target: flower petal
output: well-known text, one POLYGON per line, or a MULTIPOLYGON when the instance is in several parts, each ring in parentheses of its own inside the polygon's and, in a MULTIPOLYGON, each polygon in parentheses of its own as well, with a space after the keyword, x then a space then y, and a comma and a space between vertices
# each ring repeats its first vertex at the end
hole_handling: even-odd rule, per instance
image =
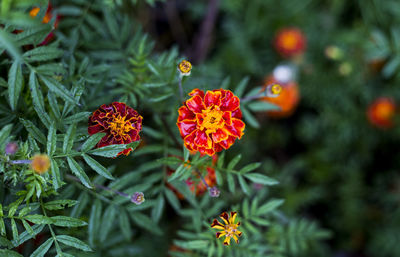
POLYGON ((242 137, 245 126, 245 123, 239 119, 233 118, 232 121, 232 125, 228 126, 230 125, 225 126, 230 135, 237 137, 240 139, 242 137))
POLYGON ((195 119, 195 114, 191 111, 185 106, 181 106, 178 110, 179 115, 178 118, 178 122, 184 120, 189 119, 187 120, 191 120, 195 119))
POLYGON ((186 101, 186 105, 188 108, 190 110, 195 113, 201 113, 205 108, 205 106, 203 100, 200 96, 196 95, 186 101))
POLYGON ((92 135, 97 133, 102 132, 105 130, 103 126, 99 124, 95 124, 97 125, 93 125, 88 127, 88 131, 89 135, 92 135))
POLYGON ((219 145, 225 149, 227 149, 234 143, 235 139, 235 137, 233 136, 229 136, 227 140, 222 140, 224 141, 219 142, 219 145))
POLYGON ((179 129, 180 133, 182 137, 185 137, 195 130, 197 125, 195 121, 192 121, 186 120, 184 121, 178 122, 177 125, 179 129))
MULTIPOLYGON (((231 125, 232 123, 232 118, 231 120, 232 113, 228 111, 224 112, 224 113, 222 117, 225 122, 227 125, 231 125)), ((239 108, 238 110, 240 110, 239 108)))
POLYGON ((230 212, 229 222, 230 224, 234 224, 235 219, 237 215, 237 212, 230 212))
POLYGON ((194 140, 194 143, 199 147, 203 147, 207 149, 213 148, 212 147, 212 141, 210 137, 203 131, 197 130, 196 132, 196 136, 194 140))
POLYGON ((126 115, 126 106, 127 108, 126 104, 119 102, 114 102, 110 105, 112 105, 114 109, 114 112, 119 113, 121 117, 127 116, 126 115))
POLYGON ((222 100, 221 109, 223 111, 233 111, 239 108, 240 104, 240 101, 238 97, 234 95, 231 91, 227 90, 225 90, 225 96, 222 100))
POLYGON ((227 131, 224 129, 216 129, 218 130, 214 133, 212 133, 212 140, 215 142, 213 143, 218 143, 224 140, 228 139, 229 135, 227 131))
POLYGON ((238 245, 239 241, 239 240, 237 236, 235 235, 233 235, 233 238, 238 245))
POLYGON ((225 230, 225 227, 216 219, 214 219, 212 225, 211 223, 211 228, 222 229, 220 230, 225 230))
POLYGON ((223 244, 226 245, 230 245, 230 239, 232 238, 227 236, 224 241, 223 244))
POLYGON ((204 92, 202 90, 195 88, 197 89, 193 89, 189 94, 191 96, 199 95, 201 98, 204 98, 204 92))
POLYGON ((184 138, 184 143, 185 145, 190 151, 197 150, 197 146, 195 145, 194 140, 196 135, 196 131, 198 130, 195 130, 193 131, 188 135, 184 138))
POLYGON ((206 107, 209 107, 214 105, 219 106, 221 105, 221 91, 207 91, 206 96, 205 94, 204 100, 206 107))
POLYGON ((217 232, 216 234, 216 238, 219 238, 227 234, 226 233, 225 231, 222 232, 217 232))
POLYGON ((211 148, 212 149, 208 149, 203 147, 198 147, 197 151, 198 150, 200 152, 201 156, 207 155, 212 156, 215 154, 215 150, 211 148))
MULTIPOLYGON (((234 233, 239 237, 243 236, 242 235, 242 232, 238 230, 234 233)), ((238 223, 238 225, 239 225, 239 224, 238 223)))
POLYGON ((231 117, 233 118, 242 119, 242 113, 239 107, 238 109, 237 109, 231 113, 231 117))
POLYGON ((228 221, 229 217, 227 213, 228 212, 223 212, 220 216, 220 218, 226 223, 224 224, 228 224, 228 221))

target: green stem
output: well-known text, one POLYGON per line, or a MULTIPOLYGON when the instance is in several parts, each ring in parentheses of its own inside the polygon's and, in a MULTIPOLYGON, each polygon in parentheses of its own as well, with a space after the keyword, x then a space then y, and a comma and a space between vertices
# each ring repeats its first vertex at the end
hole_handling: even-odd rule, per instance
MULTIPOLYGON (((46 225, 49 227, 49 230, 54 241, 56 248, 57 254, 61 254, 62 252, 60 245, 59 245, 55 234, 53 230, 51 225, 49 224, 46 225)), ((48 217, 46 212, 44 206, 42 198, 40 198, 40 202, 41 208, 43 212, 43 214, 47 217, 48 217)))

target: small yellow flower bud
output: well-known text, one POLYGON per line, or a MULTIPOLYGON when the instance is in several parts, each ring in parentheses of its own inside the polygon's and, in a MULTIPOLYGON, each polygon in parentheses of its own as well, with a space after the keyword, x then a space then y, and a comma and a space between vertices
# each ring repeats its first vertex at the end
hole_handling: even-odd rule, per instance
POLYGON ((266 89, 266 93, 267 97, 275 97, 279 96, 282 91, 282 86, 278 84, 272 84, 268 85, 266 89))
POLYGON ((185 60, 184 60, 180 62, 178 66, 178 70, 181 74, 182 76, 186 76, 190 75, 191 69, 192 69, 192 65, 189 61, 185 60))
POLYGON ((45 173, 50 167, 50 161, 49 157, 45 154, 38 154, 34 156, 31 163, 31 167, 36 173, 41 174, 45 173))

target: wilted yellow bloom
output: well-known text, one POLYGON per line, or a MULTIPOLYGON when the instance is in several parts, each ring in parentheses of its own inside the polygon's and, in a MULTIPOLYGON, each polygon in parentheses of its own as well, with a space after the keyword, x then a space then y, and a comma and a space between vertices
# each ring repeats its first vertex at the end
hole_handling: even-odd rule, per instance
POLYGON ((32 169, 36 172, 36 173, 41 174, 45 173, 50 167, 50 161, 49 157, 45 154, 36 154, 33 158, 31 164, 32 169))

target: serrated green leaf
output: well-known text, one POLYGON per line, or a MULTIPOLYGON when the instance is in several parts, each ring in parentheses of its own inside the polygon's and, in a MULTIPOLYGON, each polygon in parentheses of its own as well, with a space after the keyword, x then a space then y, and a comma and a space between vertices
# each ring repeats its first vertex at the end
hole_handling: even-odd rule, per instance
POLYGON ((243 117, 248 124, 252 127, 257 129, 260 128, 260 125, 256 118, 244 107, 242 107, 241 110, 243 114, 243 117))
POLYGON ((68 207, 71 207, 77 204, 78 202, 79 201, 71 200, 61 199, 63 200, 56 200, 48 202, 47 201, 44 205, 44 209, 45 208, 49 210, 59 210, 64 209, 68 207))
POLYGON ((35 106, 41 110, 44 111, 44 101, 40 86, 37 79, 35 71, 31 70, 29 78, 29 86, 33 102, 34 106, 35 106))
POLYGON ((47 61, 61 57, 63 55, 63 51, 55 47, 51 46, 39 46, 41 47, 36 47, 24 53, 23 56, 24 60, 28 62, 43 61, 47 61))
POLYGON ((94 149, 89 151, 88 153, 91 154, 99 156, 111 158, 115 158, 119 152, 123 151, 126 147, 127 146, 122 144, 118 144, 116 145, 111 145, 99 148, 94 149))
POLYGON ((50 24, 41 24, 41 25, 26 29, 25 30, 15 35, 15 39, 17 43, 19 46, 28 45, 37 45, 43 41, 50 32, 52 28, 50 24))
POLYGON ((5 48, 8 53, 17 61, 21 61, 22 59, 20 48, 16 47, 18 45, 15 40, 13 36, 14 35, 12 35, 0 28, 0 47, 5 48))
POLYGON ((95 171, 100 175, 108 179, 113 180, 115 179, 109 171, 103 166, 91 157, 85 154, 82 155, 82 156, 87 164, 95 171))
POLYGON ((162 212, 164 208, 165 202, 165 200, 162 194, 160 194, 156 201, 155 207, 152 210, 152 218, 154 222, 158 222, 161 217, 162 212))
POLYGON ((115 219, 116 213, 117 215, 115 207, 113 205, 109 205, 107 209, 106 209, 102 218, 102 223, 101 221, 102 227, 101 225, 100 241, 103 242, 104 242, 112 226, 115 219))
POLYGON ((106 135, 106 133, 97 133, 92 135, 83 143, 81 150, 82 152, 86 152, 90 150, 100 141, 102 137, 106 135))
POLYGON ((239 153, 236 157, 231 160, 227 167, 228 170, 233 170, 237 164, 241 159, 242 155, 240 154, 239 153))
POLYGON ((20 120, 21 122, 30 134, 35 139, 39 142, 44 145, 46 144, 46 138, 44 134, 34 125, 31 121, 20 118, 20 120))
MULTIPOLYGON (((12 242, 5 238, 1 236, 0 237, 0 246, 5 247, 10 249, 14 247, 14 244, 13 246, 12 242)), ((0 249, 0 255, 1 257, 1 253, 2 253, 0 249)), ((7 254, 6 256, 8 256, 7 254)))
POLYGON ((82 183, 84 185, 89 188, 93 188, 93 186, 91 184, 90 180, 82 168, 73 158, 69 157, 67 157, 67 160, 70 168, 74 175, 78 177, 78 178, 82 183))
POLYGON ((268 202, 257 208, 257 210, 256 215, 259 216, 264 215, 276 209, 284 203, 284 200, 279 199, 275 199, 268 202))
POLYGON ((245 77, 240 81, 238 85, 235 89, 235 95, 240 98, 242 97, 245 89, 248 83, 249 79, 249 77, 247 76, 245 77))
POLYGON ((175 194, 170 189, 166 188, 165 189, 165 195, 168 201, 175 210, 179 212, 181 207, 178 199, 175 194))
POLYGON ((157 161, 167 165, 174 165, 181 164, 183 163, 182 159, 180 159, 176 157, 166 157, 162 158, 157 160, 157 161))
POLYGON ((88 230, 88 238, 90 245, 94 246, 94 243, 99 236, 99 232, 101 224, 101 218, 102 208, 101 201, 97 198, 92 206, 90 215, 89 219, 88 230))
POLYGON ((28 215, 23 218, 33 223, 38 224, 52 224, 53 222, 51 218, 42 215, 36 214, 32 214, 34 215, 28 215))
POLYGON ((8 94, 9 98, 10 106, 12 110, 16 110, 17 105, 19 97, 20 97, 24 83, 24 81, 22 73, 22 65, 18 61, 14 61, 9 71, 8 78, 8 94))
POLYGON ((18 253, 17 252, 5 249, 0 249, 0 256, 9 257, 24 257, 18 253))
MULTIPOLYGON (((16 247, 20 245, 28 240, 32 238, 32 237, 27 231, 23 231, 19 236, 18 240, 12 240, 14 247, 16 247)), ((39 234, 43 229, 45 225, 36 225, 38 224, 34 225, 33 224, 32 228, 34 232, 35 235, 39 234)))
POLYGON ((47 139, 47 152, 49 156, 51 156, 55 153, 56 149, 56 129, 54 121, 50 126, 47 139))
POLYGON ((244 174, 254 170, 260 167, 261 165, 261 163, 260 163, 256 162, 258 163, 253 163, 249 164, 242 168, 239 172, 240 174, 244 174))
POLYGON ((282 109, 278 106, 268 102, 262 101, 255 101, 250 103, 246 106, 251 110, 256 112, 259 111, 267 111, 276 110, 280 110, 282 109))
POLYGON ((184 241, 174 240, 174 244, 185 249, 207 249, 208 247, 209 241, 205 240, 198 240, 184 241))
POLYGON ((78 227, 87 225, 87 223, 79 219, 74 218, 66 216, 52 216, 51 218, 53 222, 53 226, 54 225, 62 227, 78 227))
POLYGON ((236 187, 234 179, 232 174, 231 173, 227 173, 227 181, 229 190, 231 193, 235 192, 235 187, 236 187))
POLYGON ((74 125, 70 125, 64 138, 63 145, 63 153, 67 153, 71 151, 74 142, 74 138, 76 130, 76 124, 72 124, 74 125))
POLYGON ((18 233, 19 235, 16 223, 14 219, 11 219, 11 226, 12 230, 13 240, 17 241, 18 239, 18 233))
POLYGON ((54 241, 55 240, 51 237, 36 249, 30 256, 31 257, 43 257, 48 251, 52 245, 54 241))
POLYGON ((119 223, 120 229, 122 232, 122 233, 126 239, 126 240, 130 240, 132 236, 131 226, 129 220, 129 218, 126 212, 127 211, 122 210, 118 213, 119 219, 119 223))
POLYGON ((83 120, 87 120, 89 117, 91 113, 92 112, 80 112, 63 119, 63 122, 66 124, 76 123, 83 120))
POLYGON ((9 125, 5 125, 0 131, 0 147, 3 147, 4 144, 9 137, 12 130, 13 125, 11 124, 7 124, 9 125))
POLYGON ((278 181, 265 175, 257 173, 252 173, 248 174, 245 174, 244 176, 253 182, 265 185, 275 185, 279 183, 278 181))
POLYGON ((249 187, 245 181, 243 177, 244 176, 238 175, 238 180, 241 187, 243 191, 246 195, 249 195, 250 193, 249 187))
POLYGON ((44 83, 48 88, 50 90, 63 99, 68 102, 79 105, 79 104, 68 90, 59 82, 55 79, 54 78, 41 75, 40 76, 40 80, 44 82, 44 83))
POLYGON ((0 233, 3 237, 4 236, 6 235, 6 231, 5 224, 3 218, 0 218, 0 233))
POLYGON ((35 236, 34 232, 31 226, 24 220, 22 220, 23 225, 26 231, 33 237, 35 236))
POLYGON ((158 225, 153 222, 149 217, 139 212, 135 212, 130 214, 130 216, 133 222, 140 227, 144 228, 145 229, 154 234, 158 235, 162 235, 162 231, 158 226, 158 225))
POLYGON ((59 235, 57 236, 56 237, 57 241, 69 246, 79 249, 83 251, 93 251, 87 244, 80 240, 76 238, 66 235, 59 235))
POLYGON ((52 182, 55 189, 56 190, 61 187, 62 183, 59 168, 57 162, 53 159, 51 159, 51 168, 52 182))

